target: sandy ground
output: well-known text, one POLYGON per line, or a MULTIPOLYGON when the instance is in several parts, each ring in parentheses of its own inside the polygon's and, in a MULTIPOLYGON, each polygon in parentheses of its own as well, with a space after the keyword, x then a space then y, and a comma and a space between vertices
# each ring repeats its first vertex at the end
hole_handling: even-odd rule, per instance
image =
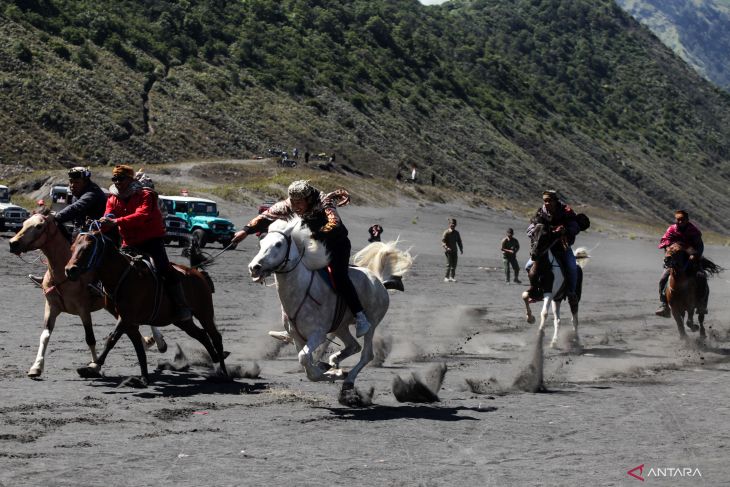
MULTIPOLYGON (((40 269, 4 251, 0 255, 0 270, 6 282, 0 290, 4 316, 0 320, 0 486, 70 486, 173 485, 180 486, 301 485, 405 486, 562 485, 639 485, 626 471, 644 463, 643 476, 655 485, 723 485, 730 474, 727 446, 730 435, 730 406, 727 382, 730 369, 729 284, 727 272, 712 281, 707 344, 680 343, 674 321, 653 317, 661 258, 653 240, 621 238, 593 231, 580 235, 578 244, 590 248, 592 257, 586 269, 579 334, 585 350, 579 355, 546 348, 544 365, 547 394, 510 391, 509 386, 533 359, 537 326, 525 324, 520 285, 505 285, 498 245, 506 228, 511 225, 524 246, 526 220, 508 214, 453 206, 422 206, 406 201, 396 209, 347 208, 342 211, 356 249, 366 245, 367 226, 379 221, 387 239, 398 235, 417 257, 414 268, 405 280, 406 294, 393 293, 390 310, 377 332, 393 346, 382 367, 368 367, 359 375, 358 388, 375 390, 373 407, 353 410, 337 403, 339 384, 309 382, 299 368, 292 346, 279 350, 265 332, 278 328, 278 302, 274 288, 251 283, 245 267, 256 251, 256 239, 249 239, 235 251, 224 253, 210 270, 216 285, 216 312, 230 366, 261 367, 260 377, 221 384, 204 379, 196 370, 155 372, 153 385, 143 390, 118 385, 125 377, 139 373, 131 343, 124 337, 106 362, 104 379, 82 380, 75 370, 89 360, 79 319, 62 314, 52 335, 43 380, 33 381, 25 375, 35 356, 41 326, 43 297, 23 276, 40 269), (449 366, 436 404, 397 403, 390 386, 396 376, 426 375, 440 362, 449 366), (457 217, 465 246, 455 283, 442 283, 444 262, 439 239, 449 216, 457 217), (649 468, 691 468, 695 477, 652 477, 649 468)), ((191 357, 198 355, 198 345, 174 327, 163 330, 171 346, 165 355, 149 350, 150 365, 172 360, 178 345, 191 357)), ((99 342, 111 329, 112 317, 100 311, 94 315, 99 342)), ((705 255, 730 269, 730 250, 709 246, 705 255)), ((253 214, 253 209, 225 209, 239 227, 253 214)), ((177 248, 168 249, 174 260, 183 261, 177 248)), ((564 313, 563 334, 571 327, 564 313)))

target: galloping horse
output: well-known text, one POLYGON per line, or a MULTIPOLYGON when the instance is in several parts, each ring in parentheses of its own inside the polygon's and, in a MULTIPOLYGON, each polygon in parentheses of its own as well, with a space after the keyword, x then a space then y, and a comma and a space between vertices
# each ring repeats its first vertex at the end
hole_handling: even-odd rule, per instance
MULTIPOLYGON (((549 225, 537 224, 533 234, 531 252, 531 257, 534 262, 529 272, 531 288, 521 294, 526 306, 526 318, 528 323, 534 323, 535 319, 530 308, 530 299, 537 300, 542 299, 543 303, 539 328, 541 338, 543 335, 549 308, 551 304, 554 318, 554 334, 549 347, 554 348, 557 343, 560 321, 560 307, 567 294, 567 284, 558 259, 554 255, 551 249, 554 245, 562 245, 559 236, 553 233, 549 225)), ((578 304, 580 300, 582 288, 582 270, 579 265, 576 289, 576 302, 570 304, 574 334, 574 346, 579 346, 578 327, 578 304)))
MULTIPOLYGON (((110 239, 98 231, 79 233, 72 247, 72 255, 65 268, 66 276, 73 281, 88 275, 98 277, 112 296, 118 317, 116 328, 109 336, 100 356, 86 367, 77 370, 82 377, 97 377, 106 357, 123 333, 127 334, 134 346, 141 369, 142 385, 150 384, 144 347, 138 327, 141 322, 157 326, 170 325, 173 302, 162 292, 163 287, 146 261, 123 254, 110 239)), ((221 370, 227 376, 221 336, 215 325, 211 286, 200 271, 180 265, 174 264, 175 269, 182 274, 181 280, 186 298, 193 315, 202 323, 203 329, 198 328, 191 320, 173 323, 201 343, 206 349, 214 362, 219 362, 221 370)))
POLYGON ((389 295, 383 282, 389 282, 389 287, 403 289, 399 279, 412 265, 412 258, 409 253, 398 250, 395 242, 386 243, 374 242, 356 254, 354 261, 360 267, 350 267, 349 274, 371 324, 370 330, 364 335, 362 351, 359 362, 346 374, 338 367, 343 360, 359 352, 361 347, 348 328, 353 323, 355 317, 317 270, 326 267, 329 259, 323 245, 310 237, 311 231, 297 218, 290 221, 279 220, 272 223, 267 234, 260 242, 260 250, 248 265, 252 280, 259 282, 274 273, 278 293, 285 317, 285 326, 294 340, 300 364, 304 366, 308 378, 313 381, 344 379, 341 394, 354 389, 354 382, 361 369, 373 358, 372 343, 375 330, 388 310, 389 295), (327 364, 315 363, 313 353, 327 338, 329 333, 341 339, 346 348, 331 355, 327 364))
POLYGON ((690 260, 691 250, 679 243, 675 243, 666 248, 665 252, 664 265, 670 270, 670 276, 665 290, 667 301, 678 328, 680 338, 686 338, 684 327, 684 315, 687 315, 686 325, 692 331, 700 330, 700 337, 705 339, 704 316, 702 306, 697 306, 703 298, 699 295, 706 292, 709 296, 709 289, 700 289, 698 285, 697 273, 703 270, 708 277, 715 275, 722 271, 722 268, 704 257, 699 261, 690 260), (693 323, 693 316, 696 309, 698 310, 698 320, 699 326, 693 323))
MULTIPOLYGON (((91 294, 87 286, 92 281, 88 276, 77 282, 68 281, 64 273, 64 268, 71 255, 69 234, 65 227, 57 223, 51 212, 47 210, 32 216, 25 221, 20 231, 9 241, 10 251, 16 255, 33 250, 41 250, 47 259, 47 270, 43 279, 42 287, 45 297, 44 325, 36 358, 27 375, 32 378, 40 377, 44 368, 45 357, 50 337, 59 314, 63 312, 79 316, 84 327, 86 342, 90 350, 93 362, 97 360, 96 343, 92 325, 91 313, 105 307, 111 313, 115 315, 113 306, 106 304, 104 296, 91 294)), ((152 333, 161 351, 167 347, 160 332, 153 326, 152 333)))

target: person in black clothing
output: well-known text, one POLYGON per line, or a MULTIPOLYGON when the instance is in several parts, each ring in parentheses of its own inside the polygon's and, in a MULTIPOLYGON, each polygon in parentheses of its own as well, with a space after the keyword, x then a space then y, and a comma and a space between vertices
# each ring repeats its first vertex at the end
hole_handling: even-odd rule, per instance
MULTIPOLYGON (((55 214, 55 219, 60 225, 69 222, 73 224, 72 241, 80 231, 84 229, 87 219, 99 220, 104 214, 107 196, 99 186, 91 180, 91 173, 89 169, 82 167, 73 167, 68 171, 69 183, 69 188, 72 194, 72 200, 70 204, 55 214)), ((29 274, 27 278, 40 285, 44 278, 29 274)))
POLYGON ((370 237, 367 242, 380 242, 381 240, 381 235, 383 232, 383 227, 377 224, 373 224, 368 230, 370 237))
POLYGON ((79 167, 74 167, 68 171, 69 181, 69 188, 73 196, 71 203, 60 211, 56 213, 55 218, 57 222, 62 224, 69 222, 74 225, 74 235, 83 229, 87 219, 97 220, 103 216, 106 204, 107 196, 99 186, 91 180, 91 173, 87 168, 79 167))
MULTIPOLYGON (((355 316, 357 338, 365 335, 371 327, 348 272, 351 248, 348 232, 337 212, 337 199, 316 189, 306 180, 292 182, 288 189, 288 198, 275 204, 263 213, 253 219, 234 235, 232 242, 237 244, 251 234, 265 231, 273 221, 280 219, 289 220, 299 215, 303 222, 312 232, 312 236, 323 243, 329 253, 335 287, 341 295, 355 316)), ((279 332, 270 332, 269 335, 284 341, 289 339, 288 334, 279 332)))

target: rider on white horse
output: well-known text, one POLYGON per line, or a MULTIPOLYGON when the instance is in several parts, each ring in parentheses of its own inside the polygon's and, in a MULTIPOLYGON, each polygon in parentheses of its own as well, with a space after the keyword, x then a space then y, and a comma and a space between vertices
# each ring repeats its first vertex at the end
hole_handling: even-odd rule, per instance
MULTIPOLYGON (((345 301, 355 316, 356 320, 356 336, 360 337, 366 334, 371 326, 364 312, 363 307, 348 274, 351 245, 346 228, 338 215, 336 199, 318 190, 305 180, 300 180, 292 182, 288 189, 288 198, 275 204, 252 220, 233 236, 232 242, 236 243, 245 239, 248 235, 258 232, 265 232, 272 222, 280 219, 289 220, 298 215, 312 233, 312 237, 323 242, 329 254, 335 288, 345 301)), ((287 333, 270 332, 271 336, 286 341, 290 339, 287 333)))
POLYGON ((537 224, 546 224, 551 226, 555 231, 560 233, 563 240, 562 245, 556 245, 553 249, 553 253, 566 266, 567 282, 567 298, 571 304, 576 301, 576 288, 578 276, 577 264, 571 246, 580 230, 576 214, 568 205, 560 201, 556 191, 547 190, 543 192, 543 205, 536 213, 532 219, 526 233, 531 238, 537 224))

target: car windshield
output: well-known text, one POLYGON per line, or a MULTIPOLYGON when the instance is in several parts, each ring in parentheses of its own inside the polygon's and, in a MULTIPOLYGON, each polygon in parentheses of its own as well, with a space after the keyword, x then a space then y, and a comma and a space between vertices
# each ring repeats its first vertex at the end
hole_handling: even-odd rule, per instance
POLYGON ((7 188, 0 188, 0 202, 8 202, 9 200, 9 189, 7 188))
POLYGON ((196 215, 217 216, 217 207, 215 203, 198 202, 194 202, 192 205, 192 213, 196 215))

